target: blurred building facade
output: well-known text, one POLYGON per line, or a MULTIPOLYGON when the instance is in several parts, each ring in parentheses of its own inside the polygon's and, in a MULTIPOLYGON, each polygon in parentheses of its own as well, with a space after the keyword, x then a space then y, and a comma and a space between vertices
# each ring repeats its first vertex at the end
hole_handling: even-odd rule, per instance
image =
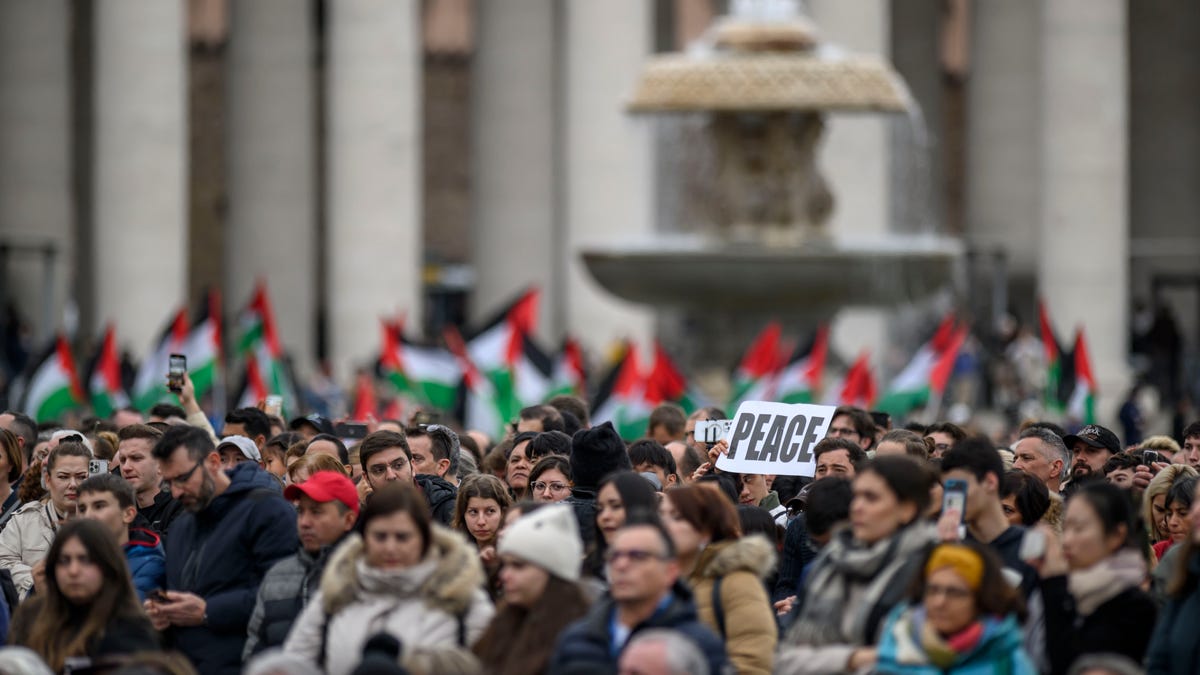
MULTIPOLYGON (((623 104, 647 55, 686 48, 729 3, 714 0, 41 0, 0 2, 0 281, 4 298, 41 333, 73 324, 86 337, 113 321, 126 348, 144 354, 171 310, 220 286, 231 317, 259 278, 268 282, 285 343, 302 368, 328 357, 343 377, 377 350, 376 318, 404 313, 411 331, 434 334, 442 323, 479 319, 532 283, 544 289, 542 339, 553 345, 568 331, 597 353, 619 337, 647 338, 655 330, 652 313, 608 296, 588 277, 576 252, 587 242, 644 234, 672 224, 656 223, 655 192, 661 176, 651 126, 624 114, 623 104)), ((908 81, 929 132, 933 200, 924 226, 961 235, 973 251, 968 277, 1003 280, 999 299, 1029 319, 1037 296, 1046 299, 1061 336, 1084 325, 1104 391, 1117 398, 1125 384, 1135 302, 1160 303, 1174 312, 1182 338, 1194 351, 1200 339, 1200 191, 1200 5, 1159 0, 809 0, 805 5, 827 38, 850 49, 886 55, 908 81)), ((891 121, 835 117, 821 156, 839 203, 832 227, 868 233, 894 228, 911 178, 891 121)), ((834 330, 846 354, 886 338, 885 315, 847 311, 834 330)))

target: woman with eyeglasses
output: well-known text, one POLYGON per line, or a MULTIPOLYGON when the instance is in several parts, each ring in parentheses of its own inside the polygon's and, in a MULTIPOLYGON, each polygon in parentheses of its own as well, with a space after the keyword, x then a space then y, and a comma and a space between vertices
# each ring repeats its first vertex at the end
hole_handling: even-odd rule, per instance
POLYGON ((474 649, 487 671, 499 675, 522 675, 546 672, 559 635, 566 627, 586 614, 590 603, 579 582, 582 547, 576 517, 567 505, 547 504, 525 515, 506 529, 497 548, 503 565, 500 574, 504 599, 495 617, 474 649))
POLYGON ((284 652, 310 660, 329 675, 348 675, 358 666, 366 640, 379 633, 390 634, 402 643, 401 662, 410 654, 423 648, 470 648, 486 628, 494 613, 491 603, 481 587, 485 578, 475 551, 458 534, 433 522, 426 500, 412 484, 395 482, 376 488, 361 513, 358 534, 350 534, 334 554, 323 573, 319 589, 297 619, 284 645, 284 652))
POLYGON ((936 541, 936 529, 922 517, 928 507, 932 475, 920 461, 908 456, 886 456, 875 458, 859 469, 852 485, 853 495, 850 508, 850 527, 837 530, 812 565, 794 622, 783 639, 776 657, 776 671, 799 674, 853 671, 874 667, 876 660, 875 643, 887 614, 904 599, 905 590, 919 571, 918 566, 936 541))
POLYGON ((77 668, 117 665, 120 656, 160 649, 158 637, 138 603, 124 555, 109 532, 95 520, 80 520, 63 524, 46 556, 45 583, 39 585, 37 594, 24 603, 16 614, 8 642, 33 649, 56 673, 62 671, 67 664, 77 668))
POLYGON ((924 675, 998 673, 1009 675, 1036 675, 1037 671, 1023 646, 1022 628, 1023 610, 1018 592, 1003 578, 1001 561, 989 548, 974 542, 940 544, 923 562, 908 603, 896 607, 889 617, 880 639, 878 664, 875 672, 882 674, 924 675))
POLYGON ((681 574, 692 588, 698 615, 701 621, 723 639, 728 656, 738 673, 771 673, 778 632, 774 613, 761 579, 774 568, 776 560, 774 543, 760 536, 742 537, 737 510, 714 486, 696 484, 668 489, 664 494, 659 512, 674 545, 681 574))
POLYGON ((451 527, 466 534, 470 541, 474 543, 488 578, 488 592, 494 600, 498 597, 500 588, 499 573, 500 566, 495 547, 498 534, 504 522, 506 513, 512 503, 505 485, 494 476, 479 474, 465 478, 459 485, 451 527))
POLYGON ((567 457, 555 454, 544 457, 535 464, 529 475, 530 497, 537 502, 555 503, 560 502, 570 497, 573 484, 570 462, 567 457))

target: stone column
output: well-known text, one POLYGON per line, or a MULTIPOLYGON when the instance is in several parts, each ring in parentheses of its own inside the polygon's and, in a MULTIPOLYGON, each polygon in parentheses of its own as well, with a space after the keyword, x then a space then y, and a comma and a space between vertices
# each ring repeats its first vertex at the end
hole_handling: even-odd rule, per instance
POLYGON ((379 351, 378 318, 402 310, 416 324, 422 308, 421 165, 420 70, 422 62, 419 29, 420 2, 413 0, 339 0, 328 5, 327 158, 328 224, 325 248, 328 259, 327 317, 330 353, 337 375, 345 380, 379 351))
POLYGON ((8 260, 7 276, 0 279, 7 302, 12 300, 34 329, 55 329, 72 277, 74 253, 74 204, 72 200, 69 9, 67 0, 48 0, 41 2, 0 2, 0 241, 7 243, 53 243, 58 249, 50 308, 52 316, 42 317, 45 310, 43 259, 35 252, 14 252, 8 260), (50 321, 42 327, 43 318, 50 321))
POLYGON ((93 169, 94 200, 93 265, 96 331, 107 321, 114 320, 122 340, 138 350, 147 350, 172 312, 185 300, 187 222, 187 163, 186 56, 184 4, 181 0, 123 0, 95 3, 94 110, 95 155, 93 169))
POLYGON ((1069 335, 1077 324, 1084 328, 1101 395, 1097 410, 1103 424, 1115 422, 1116 405, 1123 400, 1127 384, 1128 284, 1128 140, 1127 3, 1123 0, 1058 0, 1039 4, 1042 26, 1041 136, 1039 140, 1042 189, 1038 239, 1039 287, 1062 335, 1069 335))
POLYGON ((316 129, 314 125, 312 12, 309 3, 292 0, 241 0, 231 3, 231 29, 226 70, 228 118, 227 150, 229 203, 225 256, 225 296, 232 309, 247 301, 258 278, 267 280, 283 342, 300 367, 308 368, 314 357, 316 272, 315 182, 314 178, 316 129))
MULTIPOLYGON (((978 247, 1005 250, 1016 285, 1032 291, 1028 282, 1037 270, 1038 226, 1040 218, 1040 139, 1038 131, 1041 112, 1040 101, 1041 41, 1040 0, 1006 0, 1002 2, 978 2, 971 4, 971 42, 970 73, 967 86, 966 227, 968 241, 978 247)), ((1016 297, 1032 298, 1033 293, 1017 291, 1016 297)))
POLYGON ((562 317, 558 315, 562 265, 558 264, 561 223, 556 219, 557 141, 555 110, 555 5, 554 0, 511 0, 503 3, 477 2, 477 41, 472 63, 471 157, 472 161, 471 252, 476 278, 471 304, 472 320, 483 320, 531 283, 542 288, 541 337, 554 342, 561 335, 562 317))
MULTIPOLYGON (((878 115, 835 115, 828 116, 826 137, 819 149, 819 163, 835 197, 835 208, 830 225, 832 235, 839 239, 877 238, 891 230, 890 173, 890 148, 889 119, 878 115)), ((812 17, 825 41, 854 52, 879 55, 887 58, 890 52, 890 3, 886 0, 867 0, 851 3, 840 0, 811 0, 808 4, 812 17)), ((839 313, 832 326, 832 340, 837 353, 850 362, 864 349, 870 349, 877 363, 881 359, 887 338, 884 310, 875 309, 848 309, 839 313)))
POLYGON ((630 242, 649 237, 653 229, 654 182, 651 128, 644 120, 636 120, 624 113, 624 104, 651 49, 653 4, 637 0, 607 0, 603 2, 573 2, 561 4, 566 13, 566 62, 562 80, 565 148, 566 246, 560 254, 566 265, 566 309, 568 330, 598 354, 615 340, 630 337, 645 345, 652 334, 651 311, 617 299, 603 291, 586 270, 579 253, 590 242, 630 242))

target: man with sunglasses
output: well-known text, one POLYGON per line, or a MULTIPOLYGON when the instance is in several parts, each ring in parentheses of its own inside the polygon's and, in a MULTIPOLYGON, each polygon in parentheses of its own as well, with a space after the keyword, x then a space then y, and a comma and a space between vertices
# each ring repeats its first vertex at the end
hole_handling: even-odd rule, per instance
POLYGON ((727 656, 722 641, 699 621, 691 593, 680 579, 680 568, 670 536, 653 513, 633 513, 615 534, 605 557, 610 586, 608 594, 596 603, 585 617, 568 627, 561 637, 548 672, 564 672, 573 667, 597 668, 606 666, 614 673, 621 654, 636 634, 649 629, 668 630, 692 641, 703 651, 712 673, 726 672, 727 656))
POLYGON ((242 462, 227 470, 207 429, 191 426, 175 426, 166 431, 153 450, 163 481, 186 511, 173 521, 166 544, 166 591, 147 600, 144 607, 156 629, 165 631, 177 649, 183 652, 201 673, 240 673, 249 620, 263 576, 276 562, 295 553, 299 547, 296 512, 280 493, 275 479, 256 462, 242 462))
POLYGON ((425 496, 433 517, 444 525, 450 525, 457 497, 457 477, 460 449, 458 435, 447 427, 439 424, 413 426, 405 432, 410 452, 415 482, 425 496))

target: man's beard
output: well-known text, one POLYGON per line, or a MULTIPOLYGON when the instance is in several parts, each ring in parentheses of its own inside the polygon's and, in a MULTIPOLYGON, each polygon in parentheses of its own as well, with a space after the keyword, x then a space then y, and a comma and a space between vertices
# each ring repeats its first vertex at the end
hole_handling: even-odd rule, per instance
POLYGON ((215 494, 215 484, 210 475, 204 470, 202 478, 202 482, 199 494, 190 505, 185 505, 185 508, 192 513, 198 513, 206 509, 213 499, 215 494))
POLYGON ((1072 468, 1072 479, 1078 479, 1092 476, 1093 472, 1090 466, 1086 464, 1080 464, 1072 468))

